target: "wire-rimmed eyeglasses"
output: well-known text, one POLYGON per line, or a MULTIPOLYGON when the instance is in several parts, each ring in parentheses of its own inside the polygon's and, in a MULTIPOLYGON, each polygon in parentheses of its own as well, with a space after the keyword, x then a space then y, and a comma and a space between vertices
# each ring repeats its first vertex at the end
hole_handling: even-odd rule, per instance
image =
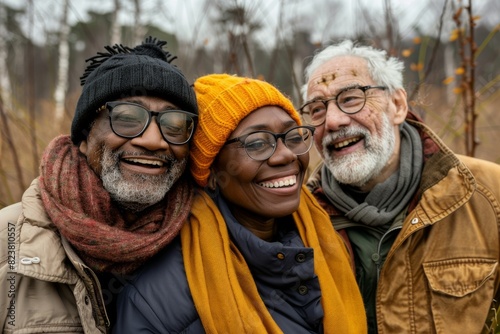
POLYGON ((302 155, 308 152, 312 146, 313 141, 312 139, 315 128, 308 126, 297 126, 283 133, 275 133, 265 130, 257 131, 235 138, 229 140, 223 145, 227 145, 236 142, 240 142, 248 155, 251 159, 259 161, 267 160, 269 158, 274 154, 277 146, 277 140, 281 138, 286 147, 296 155, 302 155))
POLYGON ((314 126, 322 125, 325 121, 329 102, 335 100, 337 107, 343 112, 347 114, 354 114, 362 110, 366 102, 366 91, 370 89, 379 89, 386 90, 387 86, 355 86, 353 87, 345 88, 336 95, 328 99, 319 99, 306 102, 299 110, 305 123, 314 126))
POLYGON ((187 143, 192 137, 195 127, 195 121, 198 115, 182 110, 168 110, 156 112, 148 110, 143 106, 135 103, 118 101, 116 102, 107 102, 105 106, 108 110, 111 129, 117 135, 124 138, 134 138, 142 135, 149 125, 153 116, 156 116, 156 122, 163 137, 169 144, 180 145, 187 143))

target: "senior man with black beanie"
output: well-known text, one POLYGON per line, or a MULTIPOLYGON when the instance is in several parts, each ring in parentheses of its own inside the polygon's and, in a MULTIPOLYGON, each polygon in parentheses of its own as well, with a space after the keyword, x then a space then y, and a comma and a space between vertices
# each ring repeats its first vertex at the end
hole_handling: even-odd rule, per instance
POLYGON ((194 91, 180 70, 170 63, 176 58, 162 48, 166 43, 149 37, 142 44, 132 48, 116 44, 86 61, 90 62, 82 78, 83 90, 77 104, 70 135, 57 136, 47 147, 41 160, 40 173, 23 195, 22 201, 0 210, 0 279, 7 288, 0 289, 0 331, 4 333, 67 332, 108 333, 112 326, 115 295, 136 270, 156 254, 178 234, 188 215, 193 196, 193 186, 185 171, 189 153, 189 143, 196 125, 198 110, 194 91))

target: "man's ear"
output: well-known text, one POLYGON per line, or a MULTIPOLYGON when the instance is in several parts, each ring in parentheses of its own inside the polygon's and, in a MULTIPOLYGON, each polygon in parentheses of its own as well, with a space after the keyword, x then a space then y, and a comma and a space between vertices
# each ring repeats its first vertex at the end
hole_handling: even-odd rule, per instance
POLYGON ((82 154, 86 155, 86 154, 88 147, 87 140, 85 139, 83 140, 82 140, 79 146, 79 149, 82 154))
POLYGON ((395 107, 395 111, 393 119, 394 125, 398 125, 402 123, 405 120, 408 113, 408 109, 407 94, 405 90, 401 88, 395 91, 392 95, 392 101, 395 107))

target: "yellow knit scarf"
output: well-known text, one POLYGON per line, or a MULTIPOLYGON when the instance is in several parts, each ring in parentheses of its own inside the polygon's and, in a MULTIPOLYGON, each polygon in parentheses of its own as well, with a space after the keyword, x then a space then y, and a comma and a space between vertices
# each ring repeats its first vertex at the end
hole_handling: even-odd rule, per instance
MULTIPOLYGON (((190 222, 181 229, 182 250, 187 278, 196 309, 207 333, 282 333, 270 314, 260 296, 250 271, 242 255, 230 239, 225 221, 215 204, 206 193, 201 192, 195 196, 190 222)), ((325 316, 323 322, 326 333, 367 333, 365 313, 362 300, 349 262, 347 252, 341 239, 334 230, 327 214, 319 205, 306 188, 303 188, 299 207, 293 217, 305 246, 314 248, 314 259, 315 271, 318 276, 322 293, 322 304, 325 316)))

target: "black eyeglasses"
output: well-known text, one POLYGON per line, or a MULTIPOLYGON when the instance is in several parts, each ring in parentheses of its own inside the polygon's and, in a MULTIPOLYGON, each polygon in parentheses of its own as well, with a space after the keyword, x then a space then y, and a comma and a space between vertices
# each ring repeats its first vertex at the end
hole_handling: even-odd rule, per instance
POLYGON ((179 145, 187 143, 191 138, 195 128, 195 122, 197 115, 192 113, 180 110, 168 110, 157 112, 148 110, 141 105, 135 103, 118 101, 116 102, 107 102, 105 106, 108 110, 111 129, 117 135, 124 138, 134 138, 142 135, 149 125, 153 116, 156 116, 156 122, 164 139, 170 144, 179 145))
POLYGON ((307 126, 297 126, 283 133, 274 133, 266 130, 252 132, 242 136, 228 140, 224 145, 227 145, 236 142, 240 142, 244 148, 248 156, 253 159, 259 161, 267 160, 269 158, 274 154, 277 146, 277 141, 280 137, 288 149, 297 155, 301 155, 307 153, 310 149, 312 145, 312 139, 315 128, 307 126))
POLYGON ((314 126, 322 125, 325 121, 329 102, 335 100, 336 104, 341 111, 347 114, 354 114, 362 110, 366 102, 366 91, 370 89, 380 89, 385 90, 388 88, 384 86, 357 86, 344 89, 337 94, 337 95, 325 100, 320 99, 307 102, 299 109, 302 117, 305 123, 314 126))

